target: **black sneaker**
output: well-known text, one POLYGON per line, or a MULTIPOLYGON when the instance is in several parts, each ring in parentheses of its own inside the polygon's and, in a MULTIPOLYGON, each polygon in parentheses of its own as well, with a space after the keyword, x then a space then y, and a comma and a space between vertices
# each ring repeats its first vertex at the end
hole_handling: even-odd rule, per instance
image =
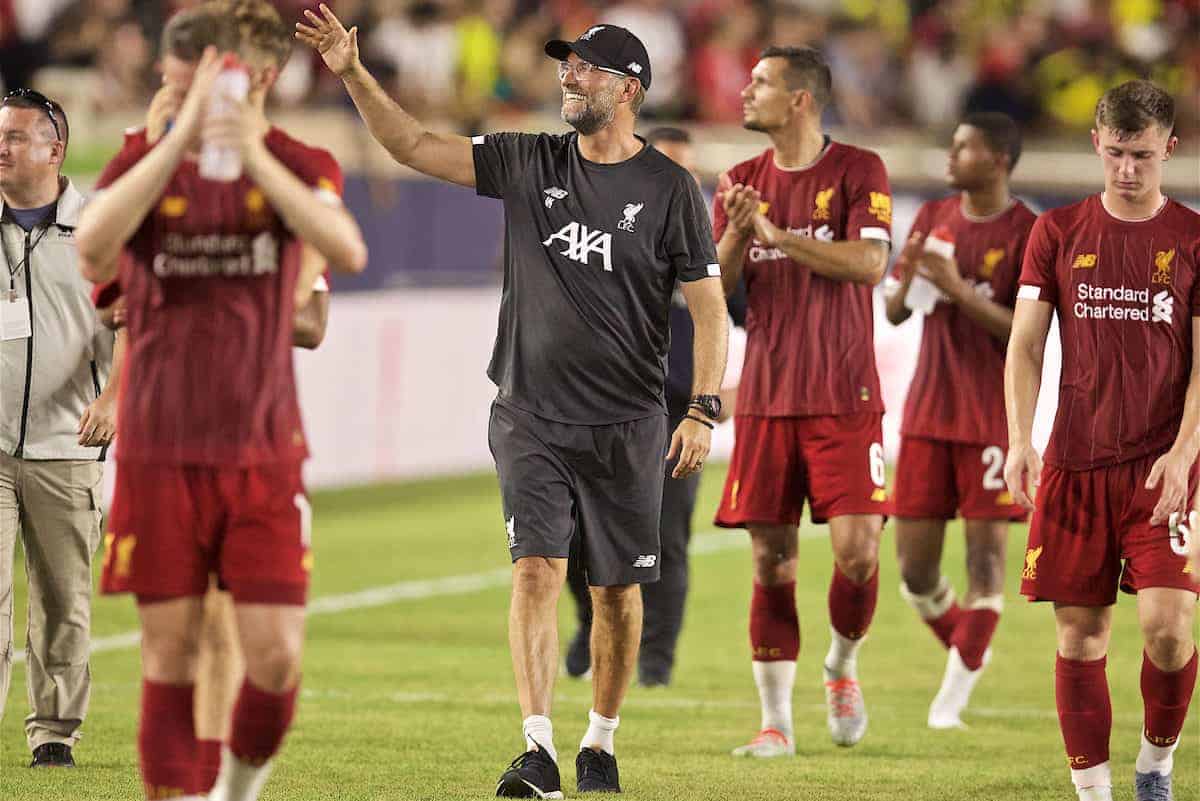
POLYGON ((590 748, 584 748, 579 753, 576 760, 577 784, 577 792, 599 792, 620 793, 618 767, 615 757, 607 752, 590 748))
POLYGON ((496 792, 496 797, 534 798, 547 799, 563 799, 560 776, 557 763, 541 748, 523 753, 514 760, 498 781, 496 792))
POLYGON ((58 767, 75 768, 75 763, 72 756, 71 747, 62 743, 46 743, 34 749, 32 762, 30 764, 30 768, 51 768, 58 767))
POLYGON ((590 626, 580 626, 573 638, 568 648, 565 659, 565 668, 568 675, 573 678, 586 678, 591 668, 590 639, 590 626))

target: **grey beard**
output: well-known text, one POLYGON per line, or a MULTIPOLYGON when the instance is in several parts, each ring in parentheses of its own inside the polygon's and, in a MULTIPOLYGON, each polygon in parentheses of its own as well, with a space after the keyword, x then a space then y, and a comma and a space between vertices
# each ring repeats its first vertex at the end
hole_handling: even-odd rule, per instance
POLYGON ((594 134, 610 123, 615 115, 615 108, 610 107, 606 110, 597 109, 590 102, 583 112, 573 117, 569 117, 565 111, 562 114, 562 119, 580 134, 585 136, 594 134))

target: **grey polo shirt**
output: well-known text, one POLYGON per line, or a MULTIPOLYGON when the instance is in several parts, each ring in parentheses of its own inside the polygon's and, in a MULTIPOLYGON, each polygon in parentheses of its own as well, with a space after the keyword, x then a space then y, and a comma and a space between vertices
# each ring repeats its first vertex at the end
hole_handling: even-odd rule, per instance
POLYGON ((91 299, 91 286, 80 274, 74 231, 85 200, 70 181, 66 181, 52 220, 27 232, 5 215, 0 201, 0 258, 6 269, 0 273, 0 303, 10 304, 10 289, 19 303, 30 302, 31 336, 0 340, 0 451, 19 458, 96 460, 102 458, 103 448, 79 446, 77 428, 83 412, 96 398, 110 375, 114 335, 100 323, 91 299))

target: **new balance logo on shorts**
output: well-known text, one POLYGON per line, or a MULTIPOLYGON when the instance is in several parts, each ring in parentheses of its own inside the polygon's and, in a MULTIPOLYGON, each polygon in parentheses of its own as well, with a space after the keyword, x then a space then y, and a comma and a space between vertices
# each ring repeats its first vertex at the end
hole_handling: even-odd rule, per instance
POLYGON ((635 568, 650 568, 654 567, 657 561, 657 555, 653 554, 649 554, 645 555, 640 555, 633 561, 632 566, 635 568))

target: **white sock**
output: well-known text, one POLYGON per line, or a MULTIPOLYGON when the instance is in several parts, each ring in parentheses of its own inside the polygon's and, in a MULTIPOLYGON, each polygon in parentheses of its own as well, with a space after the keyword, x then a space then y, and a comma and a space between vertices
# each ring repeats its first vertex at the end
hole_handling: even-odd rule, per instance
POLYGON ((1092 787, 1077 789, 1077 795, 1078 801, 1113 801, 1112 790, 1111 786, 1094 786, 1092 787))
POLYGON ((1154 772, 1165 776, 1171 774, 1173 770, 1173 754, 1179 743, 1178 737, 1172 745, 1163 747, 1157 746, 1148 741, 1143 730, 1141 745, 1134 769, 1140 773, 1149 773, 1154 772))
POLYGON ((1079 801, 1112 801, 1111 774, 1109 762, 1104 762, 1086 769, 1079 770, 1071 769, 1071 777, 1078 793, 1079 801))
POLYGON ((758 689, 762 708, 762 729, 774 729, 784 733, 790 740, 793 734, 792 699, 796 668, 796 661, 752 661, 753 676, 758 689))
POLYGON ((865 637, 855 640, 848 638, 831 628, 832 639, 830 648, 824 663, 825 667, 840 677, 857 679, 856 660, 857 653, 865 637))
POLYGON ((900 594, 915 610, 923 620, 936 620, 946 613, 956 600, 956 595, 947 577, 943 575, 934 590, 924 595, 917 594, 908 589, 907 585, 902 581, 900 585, 900 594))
POLYGON ((528 750, 543 750, 557 763, 557 753, 553 741, 553 726, 549 717, 541 715, 531 715, 523 720, 523 733, 528 750))
POLYGON ((614 747, 614 733, 619 725, 619 717, 609 718, 600 715, 594 709, 589 711, 589 724, 580 745, 580 750, 588 748, 598 748, 610 754, 615 754, 614 747))
POLYGON ((257 801, 270 773, 272 765, 270 761, 258 766, 243 762, 233 755, 228 746, 223 746, 220 771, 213 789, 208 797, 210 801, 257 801))

